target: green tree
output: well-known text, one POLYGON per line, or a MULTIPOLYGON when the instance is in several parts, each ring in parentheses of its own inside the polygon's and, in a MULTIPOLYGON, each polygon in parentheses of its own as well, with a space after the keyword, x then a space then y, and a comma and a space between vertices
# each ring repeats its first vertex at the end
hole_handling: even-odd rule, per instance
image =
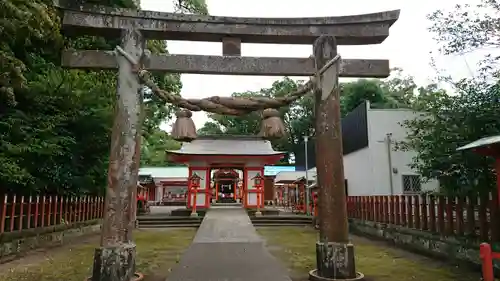
MULTIPOLYGON (((289 133, 286 139, 272 141, 274 149, 282 151, 293 151, 295 145, 301 141, 303 134, 312 133, 312 117, 311 112, 313 108, 312 98, 306 97, 288 107, 279 108, 280 113, 289 133)), ((259 112, 255 112, 242 116, 228 116, 216 114, 209 114, 210 121, 205 124, 202 128, 197 131, 201 134, 216 134, 239 135, 255 135, 259 132, 262 119, 259 112)), ((233 93, 233 96, 255 96, 278 97, 283 96, 297 89, 303 82, 301 81, 295 81, 289 78, 284 78, 273 83, 271 88, 266 88, 256 92, 233 93)), ((288 158, 284 158, 283 162, 288 164, 288 158)))
MULTIPOLYGON (((492 166, 492 159, 469 152, 462 153, 455 151, 458 147, 487 136, 500 134, 500 123, 497 116, 499 108, 500 95, 498 82, 488 78, 490 73, 497 73, 498 67, 494 56, 486 56, 482 62, 483 67, 478 78, 466 79, 456 82, 446 78, 453 87, 456 95, 449 95, 434 85, 419 89, 420 93, 414 101, 413 105, 416 111, 425 112, 420 117, 413 120, 409 120, 403 124, 409 131, 409 138, 401 144, 402 149, 413 150, 417 152, 412 165, 425 177, 439 180, 443 192, 455 194, 478 190, 483 191, 490 190, 494 185, 494 176, 492 166)), ((497 23, 500 10, 500 2, 492 0, 482 0, 478 6, 464 5, 456 5, 454 10, 447 12, 439 10, 428 16, 433 26, 429 29, 435 34, 435 38, 443 54, 462 54, 480 49, 498 46, 499 27, 497 23)))
POLYGON ((463 193, 475 190, 488 191, 494 186, 495 180, 492 168, 492 159, 469 152, 462 153, 455 151, 459 147, 486 136, 500 134, 500 123, 496 114, 500 108, 500 90, 499 85, 471 79, 457 83, 458 94, 452 96, 441 90, 436 90, 419 96, 414 109, 424 113, 418 118, 405 121, 403 125, 408 129, 409 134, 407 140, 401 143, 401 148, 405 150, 415 150, 417 154, 411 166, 416 169, 427 179, 439 179, 442 191, 451 194, 463 193))
POLYGON ((481 0, 479 4, 474 5, 466 4, 457 4, 451 11, 447 10, 438 10, 427 16, 432 23, 430 30, 435 36, 435 40, 439 46, 439 50, 444 54, 462 54, 472 52, 478 50, 490 50, 484 59, 481 64, 483 70, 492 73, 496 73, 498 69, 498 60, 499 56, 494 54, 500 45, 500 26, 498 23, 498 16, 500 12, 500 1, 496 0, 481 0))
MULTIPOLYGON (((113 116, 115 97, 116 73, 101 71, 97 72, 69 71, 57 66, 60 59, 60 53, 63 47, 83 49, 113 49, 118 42, 96 37, 64 38, 59 31, 60 20, 51 0, 0 0, 0 38, 0 84, 0 191, 22 193, 39 192, 65 194, 100 193, 106 182, 106 174, 110 142, 110 132, 113 116)), ((155 133, 161 122, 170 116, 171 108, 146 92, 144 132, 146 138, 155 133)), ((179 75, 154 75, 161 87, 179 93, 181 86, 179 75)), ((103 0, 90 3, 129 8, 133 7, 131 0, 103 0)), ((166 52, 165 41, 151 41, 147 46, 154 52, 166 52)), ((198 6, 206 11, 206 5, 198 6)))
POLYGON ((174 140, 164 130, 157 130, 147 138, 143 138, 142 142, 141 155, 141 166, 148 166, 157 167, 168 166, 172 164, 167 161, 165 150, 173 150, 180 149, 181 145, 180 143, 174 140))
MULTIPOLYGON (((404 77, 400 70, 395 70, 395 76, 386 81, 362 79, 353 82, 342 83, 341 108, 343 117, 367 99, 377 107, 395 107, 408 106, 410 97, 416 87, 411 77, 404 77)), ((288 138, 273 141, 273 145, 276 150, 292 152, 302 150, 304 146, 303 136, 314 136, 314 101, 312 95, 308 95, 291 105, 280 109, 281 115, 288 132, 288 138)), ((226 116, 215 114, 209 114, 210 120, 197 132, 201 135, 208 134, 256 135, 260 129, 261 119, 259 113, 254 113, 243 116, 226 116)), ((262 89, 256 92, 235 93, 231 96, 261 96, 276 97, 283 96, 295 90, 304 81, 295 81, 289 78, 284 78, 273 83, 271 88, 262 89)), ((288 164, 288 157, 283 161, 288 164)))

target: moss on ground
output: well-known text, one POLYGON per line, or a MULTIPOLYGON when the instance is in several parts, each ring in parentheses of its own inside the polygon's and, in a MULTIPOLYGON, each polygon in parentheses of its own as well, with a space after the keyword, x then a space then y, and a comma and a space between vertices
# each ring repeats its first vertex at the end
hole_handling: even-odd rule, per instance
MULTIPOLYGON (((386 246, 382 243, 373 242, 363 238, 352 237, 355 250, 357 271, 364 273, 367 280, 374 281, 440 281, 476 281, 480 279, 480 274, 451 266, 447 264, 412 254, 401 250, 386 246)), ((284 228, 259 228, 257 232, 267 240, 268 250, 290 268, 294 280, 307 280, 308 271, 315 268, 315 244, 317 237, 317 232, 310 228, 288 227, 284 228)))
MULTIPOLYGON (((15 263, 8 271, 4 270, 0 273, 0 281, 81 281, 90 275, 91 271, 94 250, 97 245, 96 243, 88 243, 86 244, 75 245, 59 251, 48 252, 35 260, 31 258, 25 263, 21 260, 15 263)), ((164 280, 175 264, 179 262, 181 256, 184 251, 190 244, 196 232, 195 229, 170 229, 166 230, 142 230, 134 232, 134 239, 137 245, 137 271, 144 273, 147 281, 164 280)), ((1 267, 9 266, 6 263, 1 267)))

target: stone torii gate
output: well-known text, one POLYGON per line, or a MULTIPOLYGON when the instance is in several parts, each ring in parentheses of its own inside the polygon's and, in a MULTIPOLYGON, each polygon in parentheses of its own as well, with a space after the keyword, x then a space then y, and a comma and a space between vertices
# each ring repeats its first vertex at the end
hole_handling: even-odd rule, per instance
MULTIPOLYGON (((310 280, 351 279, 363 278, 355 269, 353 245, 349 242, 345 195, 338 77, 387 77, 390 73, 388 60, 340 59, 337 53, 337 45, 354 45, 379 44, 388 37, 390 26, 399 18, 399 10, 352 16, 313 18, 244 18, 190 15, 101 7, 81 7, 60 6, 63 12, 62 29, 66 34, 77 36, 95 35, 121 39, 121 47, 115 52, 91 50, 66 50, 62 56, 62 63, 65 67, 83 69, 118 69, 117 105, 112 135, 104 220, 100 247, 95 251, 92 281, 127 281, 135 279, 135 246, 131 235, 135 220, 134 195, 139 169, 142 99, 140 88, 142 83, 152 88, 153 92, 167 101, 190 110, 202 110, 219 113, 237 115, 286 105, 308 92, 313 91, 315 96, 317 151, 317 173, 320 190, 319 200, 320 236, 316 244, 317 269, 310 272, 310 280), (252 99, 245 105, 237 104, 229 98, 215 97, 197 100, 188 100, 174 97, 156 87, 143 71, 152 71, 209 74, 297 76, 312 76, 309 82, 289 99, 279 101, 252 99), (222 56, 182 55, 151 55, 145 48, 145 42, 152 39, 222 42, 222 56), (306 58, 241 57, 241 43, 312 44, 314 56, 306 58)), ((185 118, 191 115, 179 114, 185 118)))

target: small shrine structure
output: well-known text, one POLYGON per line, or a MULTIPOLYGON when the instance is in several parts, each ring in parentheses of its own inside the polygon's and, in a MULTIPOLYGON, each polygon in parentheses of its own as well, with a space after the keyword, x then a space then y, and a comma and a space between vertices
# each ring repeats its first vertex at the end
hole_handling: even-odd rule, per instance
POLYGON ((187 209, 197 208, 201 209, 208 208, 213 204, 241 203, 246 208, 259 208, 264 206, 264 184, 257 184, 264 175, 264 166, 274 164, 284 157, 286 153, 273 150, 270 142, 257 136, 236 136, 225 135, 221 136, 199 136, 190 142, 185 142, 179 150, 167 150, 167 156, 170 161, 187 165, 189 169, 189 178, 198 177, 196 185, 193 189, 193 181, 188 181, 188 192, 187 209))

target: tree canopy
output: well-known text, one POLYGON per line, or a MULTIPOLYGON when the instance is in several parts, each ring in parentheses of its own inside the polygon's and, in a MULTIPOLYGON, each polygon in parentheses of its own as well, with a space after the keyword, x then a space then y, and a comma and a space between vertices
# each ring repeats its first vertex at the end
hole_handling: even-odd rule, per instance
MULTIPOLYGON (((413 90, 417 88, 412 78, 403 76, 401 69, 395 69, 392 76, 388 80, 363 79, 341 84, 341 112, 343 117, 367 99, 376 107, 388 108, 408 107, 413 90)), ((274 141, 273 145, 276 150, 292 152, 303 150, 303 136, 314 136, 314 103, 312 95, 308 95, 290 106, 279 109, 288 132, 288 138, 274 141)), ((203 125, 198 131, 199 135, 216 134, 243 135, 254 135, 259 132, 261 120, 259 113, 255 112, 244 116, 227 116, 215 114, 209 114, 210 120, 203 125)), ((256 96, 279 97, 287 94, 297 89, 305 81, 296 81, 286 77, 273 83, 271 87, 257 91, 249 91, 242 93, 235 93, 231 96, 256 96)), ((282 161, 288 163, 290 155, 282 161)))
MULTIPOLYGON (((106 174, 110 143, 110 136, 116 92, 116 73, 105 71, 90 72, 65 69, 58 67, 62 48, 93 49, 113 49, 118 42, 97 37, 68 38, 61 35, 59 15, 50 0, 0 0, 1 39, 0 46, 0 187, 2 192, 14 191, 21 194, 41 192, 51 194, 96 194, 101 192, 106 183, 106 174)), ((144 143, 157 143, 161 133, 159 127, 161 123, 171 117, 172 108, 147 92, 145 98, 144 143)), ((180 75, 154 75, 160 86, 178 94, 181 88, 180 75)), ((198 0, 183 0, 174 2, 182 12, 207 13, 206 2, 198 0)), ((88 3, 128 8, 134 8, 132 0, 101 0, 88 3)), ((167 52, 165 41, 150 41, 147 46, 151 51, 157 53, 167 52)), ((154 155, 147 161, 157 161, 154 155)))
MULTIPOLYGON (((99 194, 106 183, 106 171, 108 163, 110 134, 115 102, 116 73, 107 71, 87 71, 67 70, 60 67, 60 55, 63 48, 112 50, 118 42, 90 36, 75 38, 64 37, 60 31, 60 17, 50 0, 0 0, 1 37, 0 46, 0 187, 2 192, 14 191, 18 193, 99 194)), ((425 177, 439 179, 443 191, 452 193, 491 189, 495 180, 491 159, 468 152, 462 153, 455 151, 459 146, 489 135, 500 134, 500 122, 497 117, 500 98, 498 79, 498 57, 489 53, 483 59, 478 77, 456 81, 445 79, 453 88, 453 94, 446 93, 435 84, 417 85, 412 77, 406 75, 399 69, 394 69, 390 78, 383 80, 363 79, 341 84, 341 109, 343 117, 366 99, 376 108, 410 108, 422 113, 420 117, 402 124, 408 131, 408 138, 398 144, 398 149, 415 151, 417 155, 411 166, 425 177)), ((427 17, 433 24, 431 29, 442 54, 461 54, 477 50, 498 47, 500 2, 496 0, 482 0, 479 5, 457 5, 453 11, 436 11, 427 17)), ((160 128, 160 124, 171 119, 173 108, 154 96, 149 91, 145 91, 144 115, 141 164, 154 166, 169 165, 164 158, 164 150, 178 148, 179 144, 160 128)), ((289 133, 288 139, 273 141, 274 149, 293 152, 303 148, 303 135, 314 136, 314 109, 312 97, 308 96, 280 111, 289 133)), ((255 134, 260 130, 260 113, 253 113, 245 116, 224 116, 210 113, 210 120, 199 130, 199 134, 255 134)), ((233 96, 259 96, 280 97, 294 90, 304 82, 284 78, 272 84, 270 88, 233 94, 233 96)), ((173 0, 177 12, 208 14, 208 9, 204 0, 173 0)), ((179 94, 182 87, 179 74, 165 74, 153 73, 155 80, 161 88, 179 94)), ((133 8, 133 0, 82 0, 78 3, 99 4, 118 7, 133 8)), ((149 41, 148 48, 155 53, 167 53, 166 41, 149 41)))
MULTIPOLYGON (((414 120, 409 120, 403 124, 409 131, 408 139, 402 143, 401 148, 414 150, 418 153, 411 165, 427 178, 439 179, 442 192, 457 194, 473 191, 490 191, 495 185, 495 176, 493 168, 493 159, 470 152, 457 152, 456 148, 484 137, 500 134, 500 122, 498 118, 500 95, 497 76, 498 70, 497 57, 488 53, 481 62, 477 77, 454 81, 447 77, 443 77, 453 87, 454 95, 448 95, 434 87, 432 94, 422 94, 414 101, 413 108, 426 114, 414 120)), ((500 12, 500 2, 496 0, 483 0, 477 5, 456 5, 452 11, 445 12, 441 9, 428 16, 433 23, 430 29, 434 34, 442 54, 461 54, 486 48, 497 47, 500 30, 497 23, 500 12)))

